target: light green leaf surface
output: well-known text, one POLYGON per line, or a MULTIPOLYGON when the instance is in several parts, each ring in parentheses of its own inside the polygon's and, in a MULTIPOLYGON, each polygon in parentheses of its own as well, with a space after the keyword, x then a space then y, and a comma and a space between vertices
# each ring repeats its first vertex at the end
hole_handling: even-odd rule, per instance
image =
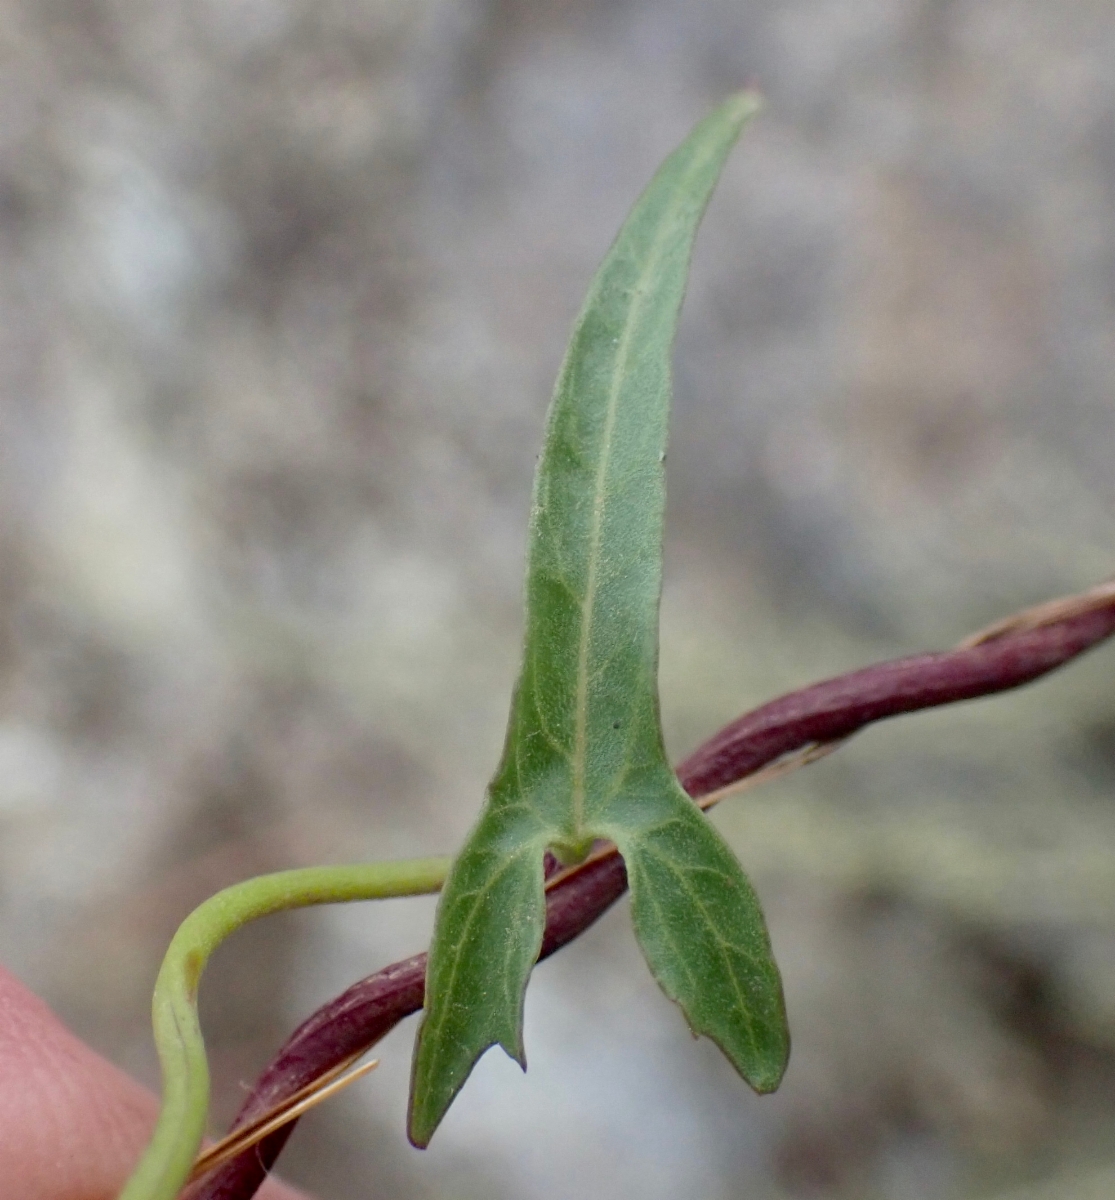
POLYGON ((543 854, 548 845, 566 862, 582 857, 597 837, 614 840, 628 862, 637 934, 656 978, 685 1011, 693 1030, 714 1037, 747 1080, 760 1091, 777 1086, 788 1051, 780 985, 757 900, 732 853, 680 788, 664 754, 658 710, 657 654, 664 504, 664 464, 671 390, 670 354, 696 229, 728 153, 758 101, 743 92, 709 115, 664 164, 633 210, 592 283, 559 375, 535 483, 529 535, 524 662, 512 705, 504 753, 481 814, 450 874, 441 898, 428 967, 425 1015, 415 1051, 409 1129, 412 1142, 424 1147, 480 1055, 496 1043, 525 1066, 522 1039, 523 996, 544 929, 543 854))

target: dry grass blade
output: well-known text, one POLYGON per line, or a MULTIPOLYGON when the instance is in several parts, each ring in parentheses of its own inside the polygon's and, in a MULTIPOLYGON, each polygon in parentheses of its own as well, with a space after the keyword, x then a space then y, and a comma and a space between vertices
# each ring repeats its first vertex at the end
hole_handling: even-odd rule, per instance
POLYGON ((188 1184, 247 1150, 283 1126, 299 1118, 312 1108, 337 1094, 378 1066, 380 1060, 373 1060, 350 1071, 347 1070, 361 1055, 355 1055, 345 1060, 248 1124, 236 1129, 198 1156, 188 1180, 188 1184))
MULTIPOLYGON (((1115 577, 1084 592, 1062 597, 1019 611, 967 637, 956 646, 957 651, 971 649, 1010 634, 1019 634, 1043 628, 1110 607, 1115 601, 1115 577)), ((810 744, 733 783, 697 798, 698 807, 706 811, 724 799, 785 776, 830 754, 847 741, 846 737, 831 741, 810 744)))
POLYGON ((789 774, 826 756, 842 746, 848 738, 841 738, 835 741, 812 743, 733 783, 696 798, 695 802, 701 810, 707 811, 728 797, 750 790, 789 774))
POLYGON ((1107 608, 1115 601, 1115 577, 1081 593, 1059 598, 1025 609, 984 628, 968 637, 958 645, 957 649, 970 649, 1009 634, 1026 632, 1049 626, 1091 612, 1107 608))

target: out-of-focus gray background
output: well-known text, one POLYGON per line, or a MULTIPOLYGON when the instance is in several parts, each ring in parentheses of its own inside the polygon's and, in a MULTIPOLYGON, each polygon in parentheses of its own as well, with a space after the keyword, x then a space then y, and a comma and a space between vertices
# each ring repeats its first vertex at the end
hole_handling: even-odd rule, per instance
MULTIPOLYGON (((662 701, 671 749, 680 756, 731 716, 782 691, 886 656, 946 645, 1010 609, 1091 584, 1115 571, 1115 11, 1108 0, 1 0, 0 17, 0 955, 96 1047, 154 1083, 146 1010, 157 959, 179 918, 219 885, 282 866, 451 851, 471 820, 498 755, 518 653, 523 536, 532 464, 565 336, 596 263, 659 159, 728 90, 756 82, 770 103, 733 157, 702 231, 679 344, 663 624, 662 701)), ((302 1126, 283 1164, 322 1198, 822 1198, 1083 1200, 1115 1193, 1115 652, 1109 647, 1027 693, 879 727, 811 770, 735 802, 717 816, 760 888, 786 979, 796 1052, 782 1093, 758 1100, 655 990, 634 948, 623 906, 536 975, 526 1007, 530 1075, 490 1054, 424 1156, 403 1141, 410 1022, 384 1044, 381 1072, 302 1126)), ((301 915, 249 930, 218 956, 202 992, 222 1118, 283 1034, 317 1002, 426 940, 433 906, 418 900, 301 915)))

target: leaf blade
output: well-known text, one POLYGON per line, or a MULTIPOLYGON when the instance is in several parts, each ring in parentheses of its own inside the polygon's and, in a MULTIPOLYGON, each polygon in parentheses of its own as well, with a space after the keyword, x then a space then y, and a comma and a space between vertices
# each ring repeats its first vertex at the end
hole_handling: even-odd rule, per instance
POLYGON ((664 502, 664 463, 671 390, 670 354, 696 229, 728 153, 759 101, 743 92, 709 115, 665 162, 633 209, 589 289, 559 375, 535 481, 529 534, 523 666, 513 699, 503 757, 486 797, 485 808, 441 894, 427 976, 427 1011, 416 1042, 408 1130, 413 1144, 425 1146, 481 1053, 497 1042, 521 1062, 523 997, 545 920, 540 858, 547 844, 568 860, 580 856, 597 836, 636 839, 644 818, 620 802, 633 780, 654 781, 651 790, 669 807, 691 809, 666 760, 659 722, 656 675, 664 502), (487 933, 464 951, 476 879, 506 871, 501 854, 518 863, 517 888, 492 888, 487 933), (516 953, 505 955, 499 930, 514 942, 516 953), (620 811, 628 812, 628 826, 615 825, 620 811))

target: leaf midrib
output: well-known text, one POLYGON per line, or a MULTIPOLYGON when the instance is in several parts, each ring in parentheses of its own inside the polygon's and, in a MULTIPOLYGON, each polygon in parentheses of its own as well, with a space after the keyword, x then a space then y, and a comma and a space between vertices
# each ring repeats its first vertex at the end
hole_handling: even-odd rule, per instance
POLYGON ((605 487, 620 397, 634 332, 638 326, 649 290, 644 286, 658 265, 662 245, 669 231, 669 222, 661 221, 656 231, 651 252, 633 290, 635 294, 613 363, 602 448, 595 477, 590 545, 578 648, 572 791, 572 812, 575 841, 587 835, 584 826, 587 729, 588 660, 599 571, 604 512, 606 505, 605 487))

